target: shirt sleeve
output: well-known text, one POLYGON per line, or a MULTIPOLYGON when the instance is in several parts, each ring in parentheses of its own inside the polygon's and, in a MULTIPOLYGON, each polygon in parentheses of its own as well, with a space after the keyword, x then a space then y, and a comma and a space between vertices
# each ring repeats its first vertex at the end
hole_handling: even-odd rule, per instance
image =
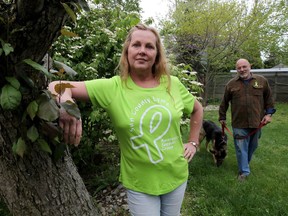
POLYGON ((225 87, 224 94, 222 98, 222 100, 219 107, 219 116, 218 120, 220 121, 221 120, 226 120, 226 113, 229 107, 229 105, 230 97, 229 92, 227 84, 225 87))
POLYGON ((266 114, 271 114, 271 115, 275 113, 276 111, 276 109, 274 108, 269 108, 267 109, 266 110, 266 114))
POLYGON ((181 82, 177 77, 172 77, 172 79, 176 79, 177 81, 178 86, 182 99, 183 105, 184 107, 183 112, 187 114, 191 114, 193 110, 195 101, 196 100, 195 96, 190 93, 187 89, 181 82))
POLYGON ((93 105, 100 106, 105 109, 106 108, 110 105, 113 99, 114 98, 118 91, 117 90, 119 86, 119 84, 117 81, 116 77, 113 77, 109 79, 97 79, 93 80, 85 81, 85 83, 89 97, 93 105))

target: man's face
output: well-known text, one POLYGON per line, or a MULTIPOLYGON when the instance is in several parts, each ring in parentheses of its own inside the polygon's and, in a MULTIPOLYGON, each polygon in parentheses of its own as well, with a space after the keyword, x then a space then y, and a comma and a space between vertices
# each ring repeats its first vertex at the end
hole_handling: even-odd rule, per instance
POLYGON ((247 61, 243 59, 244 60, 239 60, 236 64, 236 69, 239 76, 243 79, 249 79, 251 75, 250 69, 251 71, 251 66, 248 61, 247 61))

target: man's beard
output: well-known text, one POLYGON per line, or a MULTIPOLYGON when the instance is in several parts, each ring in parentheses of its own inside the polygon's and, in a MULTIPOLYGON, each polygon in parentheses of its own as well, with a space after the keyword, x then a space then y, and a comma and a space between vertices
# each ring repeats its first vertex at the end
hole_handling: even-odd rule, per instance
POLYGON ((239 77, 244 80, 249 79, 251 77, 250 74, 251 73, 247 73, 243 74, 239 74, 239 77))

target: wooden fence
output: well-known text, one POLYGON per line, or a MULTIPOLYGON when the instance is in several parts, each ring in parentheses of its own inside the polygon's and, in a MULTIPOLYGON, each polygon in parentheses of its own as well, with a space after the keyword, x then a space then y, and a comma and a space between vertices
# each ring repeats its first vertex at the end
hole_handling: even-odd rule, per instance
MULTIPOLYGON (((277 102, 288 102, 288 72, 256 72, 252 70, 252 72, 257 74, 262 75, 268 79, 270 86, 271 87, 274 99, 277 102)), ((216 76, 214 80, 207 86, 208 96, 207 100, 212 100, 216 101, 221 99, 223 97, 224 91, 225 86, 228 81, 236 75, 234 71, 229 73, 221 74, 216 76)))

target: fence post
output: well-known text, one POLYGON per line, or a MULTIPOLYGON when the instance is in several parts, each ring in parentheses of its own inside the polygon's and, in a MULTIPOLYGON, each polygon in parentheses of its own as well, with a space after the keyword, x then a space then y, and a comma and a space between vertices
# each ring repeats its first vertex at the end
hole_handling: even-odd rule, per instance
POLYGON ((274 84, 274 88, 273 95, 275 102, 277 98, 277 92, 278 78, 278 72, 275 72, 274 84))

